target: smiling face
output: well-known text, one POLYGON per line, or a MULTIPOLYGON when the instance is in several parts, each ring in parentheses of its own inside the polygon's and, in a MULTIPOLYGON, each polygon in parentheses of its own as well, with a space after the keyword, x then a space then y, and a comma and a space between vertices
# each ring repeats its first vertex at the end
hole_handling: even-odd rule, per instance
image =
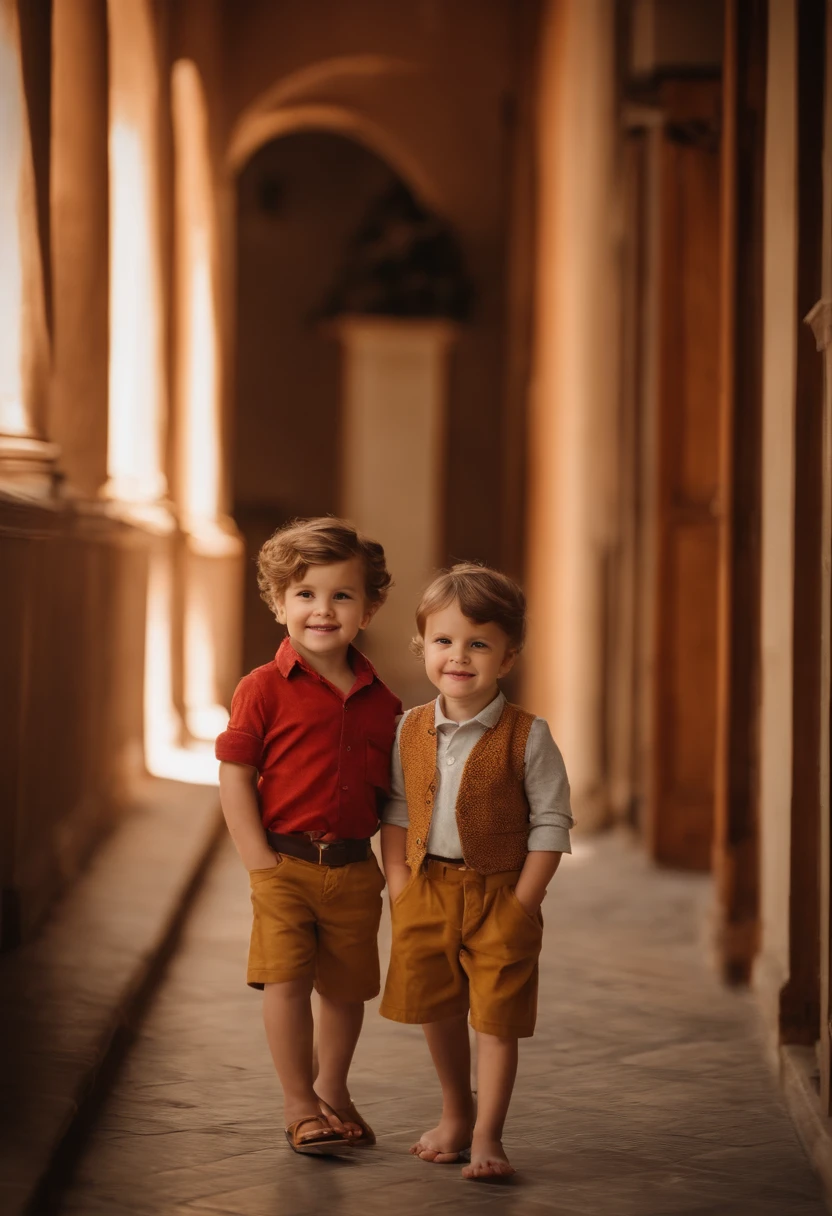
POLYGON ((454 600, 444 608, 428 615, 425 622, 424 647, 426 675, 442 695, 444 711, 451 717, 454 710, 461 721, 477 715, 498 693, 497 681, 512 668, 517 652, 511 649, 507 634, 494 622, 478 624, 462 614, 458 601, 454 600))
POLYGON ((316 657, 331 659, 343 654, 361 629, 367 625, 373 614, 373 608, 366 601, 364 561, 358 557, 343 562, 309 566, 302 578, 292 581, 277 599, 277 616, 279 621, 286 624, 292 642, 299 654, 313 661, 316 657))

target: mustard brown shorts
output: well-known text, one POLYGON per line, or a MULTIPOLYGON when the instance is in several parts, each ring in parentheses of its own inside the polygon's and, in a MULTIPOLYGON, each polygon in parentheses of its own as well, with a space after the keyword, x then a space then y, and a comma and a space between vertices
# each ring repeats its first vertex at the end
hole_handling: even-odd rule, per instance
POLYGON ((377 938, 381 912, 384 879, 374 854, 369 859, 335 868, 279 854, 276 866, 250 871, 253 920, 246 982, 252 987, 310 977, 317 991, 328 998, 351 1002, 366 1001, 378 995, 380 986, 377 938))
POLYGON ((539 955, 542 941, 542 915, 530 916, 513 893, 520 871, 510 871, 488 876, 430 859, 413 876, 391 906, 392 932, 391 958, 380 1013, 389 1019, 407 1023, 428 1023, 469 1013, 473 1029, 500 1037, 528 1037, 533 1034, 536 1018, 539 955))

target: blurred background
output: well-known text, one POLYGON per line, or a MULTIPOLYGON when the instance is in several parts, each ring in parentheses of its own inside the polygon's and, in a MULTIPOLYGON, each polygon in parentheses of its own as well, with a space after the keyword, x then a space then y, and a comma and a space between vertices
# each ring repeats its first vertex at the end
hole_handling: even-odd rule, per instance
POLYGON ((830 587, 832 475, 829 380, 832 170, 830 15, 822 0, 60 0, 0 0, 0 934, 10 959, 36 944, 103 846, 154 798, 214 800, 212 746, 240 673, 271 658, 280 639, 256 588, 253 560, 267 534, 294 516, 340 513, 384 543, 397 587, 365 638, 369 655, 408 706, 430 694, 407 645, 420 589, 436 568, 463 558, 491 563, 521 580, 529 595, 530 637, 510 694, 549 721, 565 757, 582 832, 626 824, 655 865, 713 873, 709 942, 724 981, 754 988, 772 1052, 804 1048, 809 1100, 823 1117, 830 1106, 830 587))

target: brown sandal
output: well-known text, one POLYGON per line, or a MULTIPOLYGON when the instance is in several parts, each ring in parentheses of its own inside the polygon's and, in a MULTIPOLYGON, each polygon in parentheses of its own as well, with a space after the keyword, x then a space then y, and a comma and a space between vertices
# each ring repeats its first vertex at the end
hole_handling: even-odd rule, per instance
POLYGON ((326 1115, 335 1115, 343 1123, 354 1123, 361 1128, 360 1134, 350 1136, 349 1143, 354 1147, 368 1147, 376 1144, 376 1136, 372 1129, 358 1112, 352 1100, 347 1107, 341 1110, 336 1110, 329 1106, 326 1102, 319 1098, 319 1104, 326 1115))
POLYGON ((351 1149, 353 1141, 331 1126, 322 1115, 305 1117, 295 1121, 285 1130, 285 1136, 290 1147, 299 1154, 314 1155, 329 1155, 351 1149), (316 1130, 311 1130, 301 1134, 299 1130, 303 1124, 317 1124, 316 1130))

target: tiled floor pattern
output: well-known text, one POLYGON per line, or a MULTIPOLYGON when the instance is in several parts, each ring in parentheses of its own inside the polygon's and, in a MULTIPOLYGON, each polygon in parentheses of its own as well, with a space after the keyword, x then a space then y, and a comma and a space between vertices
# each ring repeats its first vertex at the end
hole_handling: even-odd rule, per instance
MULTIPOLYGON (((429 1166, 405 1151, 437 1114, 438 1091, 419 1030, 387 1023, 370 1007, 354 1070, 353 1095, 379 1134, 379 1146, 344 1159, 301 1159, 290 1152, 282 1137, 277 1089, 260 1024, 260 998, 243 983, 249 909, 246 881, 229 846, 210 872, 177 956, 96 1127, 60 1209, 63 1216, 380 1216, 466 1212, 542 1216, 820 1216, 825 1211, 819 1188, 761 1055, 751 997, 722 990, 707 968, 704 936, 710 886, 701 878, 654 872, 626 839, 579 842, 574 857, 565 859, 545 906, 546 925, 538 1034, 521 1046, 521 1072, 506 1132, 506 1145, 519 1172, 508 1186, 465 1183, 456 1166, 429 1166)), ((384 919, 382 958, 390 940, 384 919)))

